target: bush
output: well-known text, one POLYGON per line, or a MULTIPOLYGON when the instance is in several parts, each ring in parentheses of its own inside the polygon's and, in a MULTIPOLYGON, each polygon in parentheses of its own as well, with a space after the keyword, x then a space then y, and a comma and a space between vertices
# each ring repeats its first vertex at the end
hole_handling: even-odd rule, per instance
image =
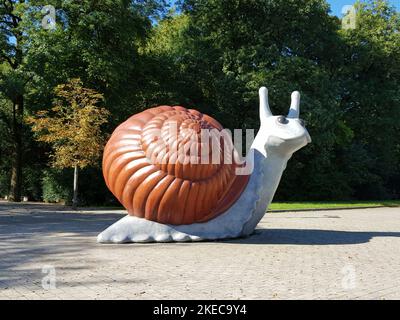
MULTIPOLYGON (((107 206, 119 206, 120 204, 108 189, 105 184, 101 168, 87 168, 80 171, 79 174, 79 182, 78 191, 79 205, 82 206, 94 205, 107 206)), ((71 186, 72 188, 72 181, 71 186)))
POLYGON ((21 194, 23 196, 27 196, 30 201, 40 201, 42 198, 42 187, 39 182, 42 175, 42 169, 37 166, 33 166, 31 167, 27 167, 23 168, 22 178, 23 178, 21 194))
POLYGON ((0 198, 2 198, 7 195, 9 194, 10 173, 10 170, 4 169, 0 169, 0 198))
MULTIPOLYGON (((109 205, 114 206, 119 204, 115 198, 107 188, 103 179, 101 169, 93 168, 88 168, 79 171, 78 186, 78 198, 80 206, 97 205, 109 205)), ((73 195, 73 169, 67 169, 61 170, 59 169, 50 168, 43 170, 42 187, 42 197, 44 202, 51 202, 71 204, 73 195)))
POLYGON ((48 202, 62 202, 70 204, 72 197, 73 173, 71 169, 60 170, 60 169, 51 168, 43 170, 42 185, 42 195, 43 201, 48 202))

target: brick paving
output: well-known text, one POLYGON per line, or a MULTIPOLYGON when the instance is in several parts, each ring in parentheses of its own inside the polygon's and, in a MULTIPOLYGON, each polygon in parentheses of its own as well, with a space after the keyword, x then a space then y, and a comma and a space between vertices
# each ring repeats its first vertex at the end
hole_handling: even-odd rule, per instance
POLYGON ((386 208, 307 212, 270 213, 265 216, 254 235, 245 239, 216 242, 156 244, 101 245, 96 243, 97 234, 123 216, 123 211, 103 210, 69 211, 62 207, 33 204, 11 204, 0 201, 0 299, 400 299, 400 208, 386 208))

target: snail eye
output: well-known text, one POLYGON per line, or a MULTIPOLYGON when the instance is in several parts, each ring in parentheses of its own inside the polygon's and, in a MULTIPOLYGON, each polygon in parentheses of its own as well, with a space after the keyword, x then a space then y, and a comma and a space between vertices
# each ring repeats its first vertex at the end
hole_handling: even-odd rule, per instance
POLYGON ((306 124, 304 120, 303 119, 299 119, 300 124, 301 124, 304 128, 306 124))
POLYGON ((277 118, 277 122, 281 124, 287 124, 289 122, 286 118, 285 116, 280 116, 277 118))

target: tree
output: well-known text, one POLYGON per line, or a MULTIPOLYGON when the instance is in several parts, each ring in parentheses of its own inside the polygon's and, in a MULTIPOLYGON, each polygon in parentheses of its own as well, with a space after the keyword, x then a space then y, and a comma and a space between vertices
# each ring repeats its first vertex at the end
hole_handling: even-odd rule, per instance
POLYGON ((22 150, 22 122, 24 110, 24 86, 29 79, 23 71, 24 66, 23 57, 23 50, 25 39, 21 25, 24 1, 3 0, 0 4, 0 63, 6 64, 7 68, 2 69, 1 80, 1 88, 6 97, 10 99, 12 103, 12 127, 13 147, 11 165, 11 184, 10 201, 21 201, 21 190, 22 150))
POLYGON ((313 144, 296 154, 283 179, 277 197, 286 198, 296 196, 303 199, 313 194, 317 197, 328 197, 343 196, 342 189, 321 181, 325 178, 330 179, 336 177, 334 150, 340 138, 346 134, 346 128, 340 122, 337 96, 339 92, 338 82, 331 80, 341 55, 341 41, 338 33, 339 25, 336 18, 329 16, 329 7, 324 0, 260 0, 256 1, 242 0, 229 1, 207 0, 185 0, 183 4, 183 13, 170 17, 157 25, 148 46, 150 54, 161 61, 165 71, 161 73, 167 80, 160 82, 160 89, 171 92, 170 97, 187 96, 182 100, 188 107, 195 107, 220 119, 226 128, 259 128, 257 92, 260 86, 267 85, 271 93, 271 102, 275 114, 286 114, 289 102, 287 98, 292 90, 302 91, 302 113, 313 138, 313 144), (310 178, 306 180, 300 175, 305 172, 310 178))
POLYGON ((356 3, 356 28, 352 30, 341 30, 341 36, 344 42, 344 59, 338 79, 340 86, 340 107, 343 121, 349 126, 354 134, 350 144, 343 149, 337 156, 338 161, 345 164, 342 170, 353 189, 355 197, 364 199, 369 198, 392 198, 400 195, 400 159, 399 146, 400 133, 400 90, 400 14, 384 0, 375 0, 356 3))
POLYGON ((46 110, 37 112, 35 117, 28 117, 27 122, 32 125, 32 130, 37 133, 37 140, 51 144, 53 151, 51 155, 52 165, 59 168, 74 168, 74 184, 73 207, 76 208, 78 201, 78 168, 82 169, 88 166, 96 165, 103 148, 105 137, 101 130, 101 126, 106 123, 109 112, 104 108, 100 108, 96 105, 103 100, 103 95, 92 89, 84 88, 80 79, 73 79, 66 84, 58 85, 55 89, 56 98, 54 104, 50 112, 46 110))
MULTIPOLYGON (((0 0, 0 133, 3 138, 0 147, 0 193, 7 193, 11 182, 13 198, 19 200, 18 187, 23 180, 22 190, 40 199, 41 195, 31 181, 40 176, 47 163, 50 146, 33 139, 31 129, 21 119, 40 110, 51 110, 56 86, 74 78, 81 78, 83 88, 90 88, 104 95, 103 105, 112 114, 103 131, 111 132, 114 127, 131 115, 158 104, 180 104, 210 114, 229 128, 258 128, 257 88, 266 84, 271 92, 271 105, 275 114, 286 113, 289 102, 287 98, 294 89, 302 92, 302 115, 314 142, 294 155, 276 194, 276 199, 299 200, 400 197, 400 166, 399 121, 394 120, 400 117, 400 19, 399 14, 384 0, 367 0, 357 4, 356 29, 341 30, 340 19, 330 15, 327 0, 180 0, 182 7, 165 15, 165 0, 32 0, 28 1, 0 0), (55 7, 56 23, 53 29, 42 28, 42 7, 49 4, 55 7)), ((95 198, 90 194, 93 190, 87 189, 87 203, 114 199, 102 185, 95 198)), ((101 180, 101 172, 98 166, 80 173, 80 185, 94 178, 101 180)), ((47 177, 56 184, 70 178, 55 172, 47 177)))
POLYGON ((12 152, 7 159, 11 164, 10 200, 20 201, 23 167, 32 165, 24 160, 26 144, 30 145, 23 119, 24 115, 39 109, 49 109, 53 96, 53 89, 57 84, 64 83, 69 79, 78 77, 82 79, 84 85, 103 93, 108 109, 112 111, 116 123, 125 118, 130 108, 139 109, 139 104, 133 105, 135 92, 140 84, 140 66, 138 48, 145 39, 151 27, 151 20, 162 14, 165 4, 165 0, 73 0, 69 1, 51 0, 0 0, 0 95, 10 101, 11 125, 12 152), (44 28, 42 23, 46 14, 42 11, 47 4, 55 8, 55 21, 54 28, 44 28))
POLYGON ((184 0, 181 13, 169 15, 155 26, 146 48, 147 57, 151 57, 154 66, 148 75, 154 82, 147 98, 177 101, 213 115, 229 128, 258 128, 256 88, 267 84, 271 92, 271 105, 276 114, 287 112, 287 95, 294 90, 302 91, 302 115, 313 138, 313 143, 293 157, 276 195, 279 199, 334 199, 395 197, 399 195, 399 122, 393 120, 399 113, 399 14, 383 0, 377 0, 357 4, 357 28, 353 30, 341 30, 340 20, 329 15, 329 5, 323 0, 235 0, 229 1, 207 0, 184 0))

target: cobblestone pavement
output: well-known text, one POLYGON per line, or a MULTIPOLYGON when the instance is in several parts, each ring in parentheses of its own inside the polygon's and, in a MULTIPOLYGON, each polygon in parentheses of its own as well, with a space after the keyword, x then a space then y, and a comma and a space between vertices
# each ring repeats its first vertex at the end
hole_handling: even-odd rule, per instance
POLYGON ((387 208, 267 214, 254 235, 246 239, 215 242, 172 244, 145 244, 101 245, 96 243, 96 235, 123 215, 123 211, 70 211, 56 206, 25 204, 13 205, 0 201, 0 299, 349 299, 400 299, 400 208, 387 208))

